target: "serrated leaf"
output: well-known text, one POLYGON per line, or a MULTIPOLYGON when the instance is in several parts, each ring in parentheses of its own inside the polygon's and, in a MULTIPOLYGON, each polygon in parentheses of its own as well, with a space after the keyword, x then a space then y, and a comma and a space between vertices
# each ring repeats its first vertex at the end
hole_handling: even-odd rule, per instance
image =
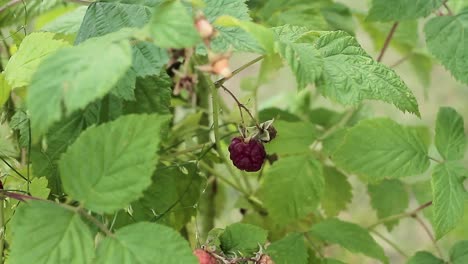
POLYGON ((14 130, 18 130, 20 135, 19 139, 19 143, 21 147, 28 147, 30 138, 29 133, 29 118, 26 113, 26 112, 21 110, 17 110, 15 114, 12 117, 10 121, 10 127, 14 130))
POLYGON ((278 120, 273 123, 273 125, 277 131, 277 138, 276 138, 265 145, 265 147, 269 153, 276 153, 281 155, 286 154, 308 153, 310 151, 309 146, 313 143, 316 138, 316 132, 315 127, 311 123, 305 122, 289 122, 278 120))
POLYGON ((94 253, 94 242, 90 231, 87 225, 81 220, 79 215, 72 211, 67 210, 52 202, 38 201, 29 201, 20 206, 15 213, 11 225, 12 233, 11 252, 9 258, 10 263, 26 264, 35 263, 39 264, 54 263, 67 263, 76 264, 91 263, 94 253), (34 237, 30 235, 34 233, 34 237))
MULTIPOLYGON (((4 27, 16 24, 26 25, 28 21, 28 19, 52 9, 53 8, 60 4, 63 4, 63 2, 59 0, 42 0, 40 1, 27 1, 19 3, 15 2, 5 10, 0 13, 0 27, 4 27)), ((2 6, 10 2, 6 0, 2 1, 2 6)))
POLYGON ((450 250, 450 260, 452 264, 461 264, 468 263, 468 240, 464 240, 456 243, 450 250))
POLYGON ((274 242, 268 247, 266 252, 272 259, 275 263, 290 264, 307 264, 308 256, 307 249, 305 244, 303 235, 298 233, 291 233, 282 239, 274 242))
POLYGON ((352 196, 352 188, 345 175, 341 173, 333 167, 326 166, 323 171, 325 182, 325 188, 324 193, 321 200, 321 204, 326 214, 330 217, 337 216, 339 212, 345 209, 347 204, 351 202, 352 196))
POLYGON ((388 263, 388 259, 383 250, 372 237, 367 230, 355 224, 332 218, 333 219, 327 219, 312 226, 310 233, 314 236, 329 243, 337 244, 347 249, 352 252, 361 253, 367 256, 380 260, 385 263, 388 263))
MULTIPOLYGON (((212 48, 216 51, 226 51, 231 48, 237 51, 260 53, 264 52, 262 48, 252 35, 249 34, 240 28, 236 27, 226 27, 215 25, 215 26, 219 33, 212 41, 212 48)), ((206 5, 203 10, 208 20, 212 23, 219 17, 223 15, 227 15, 242 21, 250 21, 249 11, 245 2, 246 1, 232 0, 205 0, 206 5)))
POLYGON ((367 19, 373 21, 398 21, 414 19, 427 16, 433 11, 440 7, 445 0, 426 0, 422 1, 406 0, 394 0, 390 1, 384 0, 372 0, 371 7, 367 19))
POLYGON ((385 178, 398 178, 420 174, 426 171, 430 164, 428 156, 428 147, 421 134, 416 128, 402 126, 392 120, 385 118, 376 118, 362 121, 352 128, 348 130, 343 142, 333 154, 332 159, 338 166, 348 171, 356 174, 366 181, 375 182, 385 178))
POLYGON ((436 238, 439 239, 454 228, 455 228, 462 218, 464 213, 464 207, 465 191, 463 185, 463 178, 468 174, 461 164, 453 161, 449 161, 437 165, 434 169, 431 182, 433 195, 433 209, 434 219, 433 223, 435 231, 436 238))
MULTIPOLYGON (((368 191, 371 201, 372 208, 376 210, 378 218, 380 219, 401 213, 405 211, 409 204, 409 197, 402 182, 398 180, 393 179, 391 180, 384 180, 376 184, 368 184, 368 191)), ((385 225, 390 232, 394 226, 398 224, 398 220, 389 222, 385 222, 385 225)))
POLYGON ((163 48, 181 48, 194 46, 201 41, 199 34, 194 25, 194 20, 182 3, 178 0, 172 0, 170 1, 166 1, 157 6, 154 10, 149 26, 150 32, 152 35, 155 44, 163 48))
POLYGON ((137 77, 144 77, 152 75, 158 75, 168 61, 169 57, 167 51, 158 47, 153 44, 149 42, 139 42, 132 47, 133 55, 133 68, 136 73, 137 77))
POLYGON ((96 253, 96 259, 95 263, 113 263, 130 264, 134 263, 147 264, 159 263, 172 264, 186 263, 189 264, 197 264, 198 262, 195 256, 191 251, 189 244, 175 231, 167 227, 153 223, 141 222, 121 228, 111 237, 107 237, 99 243, 96 253))
POLYGON ((346 105, 355 105, 361 102, 365 99, 380 100, 394 105, 403 112, 408 112, 413 113, 419 116, 418 104, 412 92, 395 72, 386 66, 375 61, 363 50, 355 38, 344 32, 332 32, 323 35, 316 41, 316 46, 323 56, 324 64, 323 78, 318 84, 318 88, 323 95, 346 105))
POLYGON ((443 264, 446 263, 442 260, 436 257, 430 253, 425 251, 420 251, 418 252, 408 260, 407 264, 443 264))
POLYGON ((268 232, 263 229, 253 225, 240 223, 236 223, 231 225, 227 226, 224 232, 220 237, 221 244, 221 248, 224 253, 236 253, 240 252, 247 255, 251 254, 259 250, 259 245, 263 245, 266 241, 268 232))
POLYGON ((259 190, 259 195, 262 199, 272 218, 279 223, 286 224, 291 221, 301 218, 314 211, 318 205, 323 193, 325 184, 323 178, 321 165, 311 155, 294 156, 284 157, 275 162, 267 172, 259 190))
POLYGON ((61 48, 69 45, 66 42, 54 39, 54 33, 39 32, 37 33, 33 33, 26 36, 19 47, 17 52, 12 56, 7 65, 4 72, 6 80, 8 81, 12 88, 15 88, 29 85, 33 76, 41 62, 50 55, 54 53, 61 48))
POLYGON ((1 72, 0 75, 0 107, 3 106, 8 99, 10 95, 11 87, 5 78, 5 76, 4 72, 1 72))
POLYGON ((33 78, 29 91, 27 100, 31 114, 31 124, 33 133, 36 137, 46 132, 50 125, 63 117, 63 111, 66 116, 77 110, 82 109, 96 99, 101 98, 113 88, 131 66, 132 59, 130 46, 128 41, 114 41, 113 36, 121 38, 118 31, 115 35, 107 35, 106 38, 94 39, 81 45, 60 50, 43 61, 33 78))
POLYGON ((124 103, 124 112, 129 113, 153 113, 168 114, 171 102, 172 88, 172 83, 169 77, 165 76, 148 76, 144 78, 137 78, 135 93, 135 101, 127 102, 124 103))
POLYGON ((468 51, 466 48, 466 43, 468 43, 468 10, 466 10, 454 16, 445 16, 433 18, 427 22, 424 29, 426 36, 426 42, 430 52, 449 70, 456 79, 464 83, 468 84, 468 60, 464 59, 468 56, 468 51))
POLYGON ((151 176, 155 168, 155 162, 158 158, 156 152, 161 139, 159 135, 168 120, 168 116, 152 115, 125 115, 115 121, 87 129, 78 138, 67 150, 62 156, 59 162, 60 175, 66 192, 85 207, 96 212, 103 212, 110 213, 129 204, 143 195, 143 191, 151 184, 151 176))
POLYGON ((467 141, 465 134, 464 123, 463 117, 452 108, 448 107, 440 107, 437 117, 436 126, 435 144, 439 152, 444 159, 449 160, 458 160, 463 159, 465 152, 467 141))
POLYGON ((65 34, 74 34, 78 32, 82 23, 88 7, 84 6, 81 6, 72 11, 65 14, 44 25, 41 29, 43 31, 58 33, 65 34))
POLYGON ((50 193, 50 189, 48 187, 47 189, 48 183, 48 181, 46 177, 42 177, 38 178, 33 178, 29 186, 29 189, 32 196, 44 199, 47 199, 50 193))

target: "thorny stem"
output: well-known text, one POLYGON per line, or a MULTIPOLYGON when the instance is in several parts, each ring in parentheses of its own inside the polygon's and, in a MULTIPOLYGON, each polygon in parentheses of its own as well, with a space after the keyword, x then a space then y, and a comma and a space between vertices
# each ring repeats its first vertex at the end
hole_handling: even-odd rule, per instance
POLYGON ((114 235, 104 224, 81 208, 77 208, 73 207, 71 208, 75 208, 75 211, 97 226, 103 233, 110 237, 113 237, 114 235))
POLYGON ((411 216, 418 222, 427 234, 431 240, 439 256, 439 257, 443 258, 443 255, 439 247, 438 246, 436 241, 430 230, 426 224, 425 224, 421 218, 416 215, 411 216))
POLYGON ((385 53, 388 48, 390 43, 397 28, 399 24, 398 22, 395 22, 392 27, 384 43, 384 45, 377 59, 378 62, 381 62, 385 53))
POLYGON ((410 257, 400 248, 393 242, 375 230, 370 230, 370 232, 374 233, 376 236, 380 238, 392 247, 401 255, 406 258, 410 257))
POLYGON ((248 62, 232 72, 231 76, 222 78, 214 83, 215 87, 218 88, 222 86, 225 82, 245 69, 256 63, 264 58, 266 56, 260 56, 248 62))
POLYGON ((432 205, 432 201, 430 201, 426 203, 411 211, 399 214, 394 215, 381 219, 375 223, 369 226, 367 229, 370 230, 374 229, 377 226, 384 223, 396 220, 407 217, 415 217, 417 213, 428 207, 432 205))

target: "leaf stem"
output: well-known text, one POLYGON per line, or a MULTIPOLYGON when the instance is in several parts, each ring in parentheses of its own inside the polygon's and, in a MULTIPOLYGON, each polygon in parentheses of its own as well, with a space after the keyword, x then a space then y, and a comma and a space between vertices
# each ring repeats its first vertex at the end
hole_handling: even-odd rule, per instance
POLYGON ((399 214, 394 215, 381 219, 375 223, 369 226, 367 229, 370 230, 374 229, 377 226, 384 223, 408 217, 412 217, 416 216, 417 213, 428 207, 432 205, 432 201, 430 201, 426 203, 411 211, 399 214))
POLYGON ((225 92, 227 92, 236 102, 239 108, 241 115, 242 117, 242 109, 244 109, 248 114, 252 120, 256 124, 257 128, 261 130, 261 129, 257 121, 253 115, 247 107, 239 101, 235 95, 227 88, 223 85, 221 85, 221 86, 225 92))
POLYGON ((110 237, 114 237, 114 235, 104 224, 94 217, 86 212, 84 209, 80 208, 76 208, 75 211, 98 227, 103 233, 110 237))
POLYGON ((430 156, 428 156, 429 159, 434 161, 438 163, 442 163, 444 162, 440 160, 430 156))
POLYGON ((246 192, 235 183, 221 174, 206 163, 202 161, 199 161, 199 163, 200 167, 210 173, 214 176, 230 186, 236 190, 240 192, 245 195, 248 195, 248 193, 246 192))
POLYGON ((397 28, 399 24, 399 22, 395 22, 392 27, 385 41, 381 51, 377 59, 378 62, 381 62, 385 53, 388 48, 390 43, 397 28))
POLYGON ((247 68, 261 60, 266 56, 262 55, 250 61, 233 71, 231 76, 222 78, 214 83, 215 87, 218 88, 220 87, 227 81, 242 71, 247 68))
POLYGON ((398 247, 398 245, 387 238, 375 230, 370 230, 370 232, 371 232, 384 241, 389 245, 395 249, 399 254, 406 258, 410 257, 402 250, 402 249, 398 247))
POLYGON ((419 223, 431 240, 439 256, 439 257, 443 258, 443 256, 442 252, 437 244, 437 242, 431 232, 427 225, 424 222, 419 216, 415 215, 411 216, 419 223))
POLYGON ((446 9, 448 11, 448 15, 453 16, 453 13, 451 9, 447 4, 448 0, 447 0, 445 1, 444 1, 443 5, 446 9))

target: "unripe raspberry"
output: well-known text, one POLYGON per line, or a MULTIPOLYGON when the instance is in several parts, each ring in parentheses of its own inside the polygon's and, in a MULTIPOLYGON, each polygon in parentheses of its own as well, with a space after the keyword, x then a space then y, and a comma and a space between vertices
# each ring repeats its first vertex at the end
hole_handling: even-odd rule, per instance
POLYGON ((231 77, 232 75, 232 73, 229 67, 229 62, 228 58, 222 58, 218 60, 213 62, 212 67, 213 74, 214 73, 220 75, 226 78, 231 77))
POLYGON ((197 256, 199 263, 200 264, 217 264, 217 262, 215 258, 211 254, 204 250, 199 248, 200 249, 197 249, 193 252, 195 256, 197 256))
POLYGON ((215 32, 215 29, 205 17, 201 16, 195 22, 195 26, 200 35, 203 39, 209 39, 214 36, 215 32))
POLYGON ((233 163, 238 169, 247 171, 252 172, 260 170, 265 160, 266 154, 263 144, 259 140, 252 139, 246 143, 242 137, 233 138, 229 147, 230 157, 233 163))
POLYGON ((275 264, 273 260, 272 260, 270 256, 266 255, 262 255, 260 259, 255 263, 258 264, 275 264))

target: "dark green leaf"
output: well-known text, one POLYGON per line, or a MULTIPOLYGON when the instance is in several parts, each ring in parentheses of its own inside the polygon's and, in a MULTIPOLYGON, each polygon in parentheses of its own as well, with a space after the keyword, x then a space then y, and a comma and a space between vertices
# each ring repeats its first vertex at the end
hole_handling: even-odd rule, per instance
POLYGON ((305 244, 303 235, 298 233, 291 233, 282 239, 278 241, 273 242, 267 249, 267 253, 272 259, 275 263, 290 264, 307 264, 308 257, 306 245, 305 244))

